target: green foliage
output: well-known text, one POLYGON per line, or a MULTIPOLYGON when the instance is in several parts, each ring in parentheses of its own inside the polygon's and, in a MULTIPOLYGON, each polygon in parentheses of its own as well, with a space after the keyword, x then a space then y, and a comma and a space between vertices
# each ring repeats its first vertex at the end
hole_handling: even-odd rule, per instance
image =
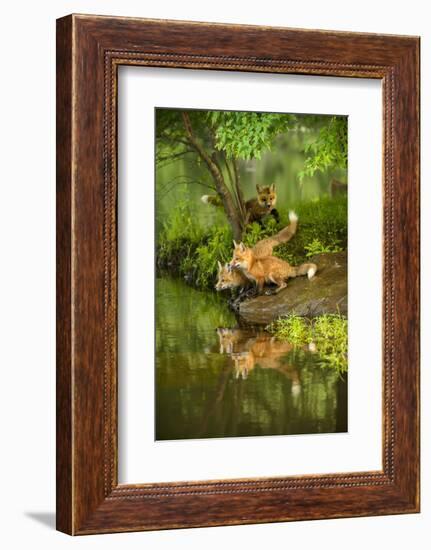
POLYGON ((307 319, 294 315, 287 316, 289 317, 279 319, 270 324, 267 328, 268 331, 274 334, 279 338, 283 340, 287 340, 295 346, 299 346, 311 343, 312 337, 311 324, 307 319))
MULTIPOLYGON (((263 152, 273 147, 276 137, 293 130, 308 131, 312 129, 319 129, 318 137, 308 141, 304 148, 308 156, 303 170, 298 177, 311 176, 318 170, 324 171, 330 168, 347 168, 347 116, 299 115, 280 113, 266 113, 231 111, 209 111, 187 110, 194 133, 209 152, 214 149, 225 153, 227 158, 246 159, 260 159, 263 152)), ((175 109, 156 109, 156 126, 157 160, 165 160, 168 155, 174 156, 188 149, 187 138, 182 118, 182 111, 175 109)))
MULTIPOLYGON (((342 195, 333 198, 325 197, 293 206, 299 217, 298 231, 291 241, 276 248, 273 254, 295 265, 302 263, 315 254, 326 252, 336 252, 347 249, 348 228, 347 223, 347 197, 342 195)), ((280 229, 288 224, 287 213, 282 212, 281 222, 278 227, 280 229)))
POLYGON ((197 247, 194 257, 194 262, 193 266, 196 267, 196 284, 201 287, 208 287, 214 284, 214 277, 217 272, 218 261, 224 263, 231 260, 231 230, 226 226, 212 228, 205 243, 197 247))
POLYGON ((163 231, 167 241, 175 241, 181 239, 193 242, 197 242, 202 236, 202 229, 196 222, 187 199, 180 199, 173 210, 168 221, 164 223, 164 227, 163 231))
POLYGON ((270 216, 262 220, 262 225, 256 222, 249 224, 244 235, 243 240, 244 244, 248 247, 252 247, 259 241, 263 239, 271 236, 275 234, 278 230, 276 221, 274 217, 270 216))
MULTIPOLYGON (((267 113, 232 111, 209 111, 187 110, 194 133, 210 155, 212 150, 223 152, 227 158, 244 159, 260 159, 263 152, 272 148, 277 137, 283 135, 292 130, 308 131, 316 128, 320 129, 318 138, 306 144, 305 149, 309 156, 301 176, 311 175, 317 170, 323 170, 331 166, 345 167, 347 162, 347 117, 318 115, 298 115, 282 113, 267 113)), ((188 149, 187 137, 182 118, 182 111, 174 109, 156 109, 156 127, 157 161, 164 161, 169 154, 173 157, 188 149)))
POLYGON ((333 116, 328 119, 328 123, 323 126, 320 130, 317 138, 312 141, 308 141, 304 148, 307 158, 305 161, 303 170, 298 175, 301 182, 305 176, 312 177, 316 171, 326 172, 330 169, 335 169, 339 168, 346 169, 348 156, 347 129, 347 117, 333 116))
POLYGON ((191 212, 190 207, 187 201, 183 199, 178 202, 176 207, 172 209, 169 218, 165 222, 157 240, 157 246, 156 263, 158 268, 165 269, 177 274, 185 274, 190 268, 190 259, 196 248, 202 240, 204 233, 203 228, 199 226, 191 212))
POLYGON ((205 230, 199 226, 195 219, 190 213, 189 208, 186 203, 180 201, 169 217, 159 235, 157 245, 157 267, 162 270, 166 270, 173 274, 182 276, 197 286, 203 288, 212 287, 217 270, 217 261, 224 262, 230 260, 232 247, 232 234, 230 228, 227 224, 215 225, 205 230))
POLYGON ((309 319, 293 315, 276 320, 267 327, 267 330, 282 340, 287 340, 295 346, 307 346, 308 349, 318 354, 320 359, 320 365, 323 367, 330 367, 335 369, 340 373, 347 372, 348 368, 347 360, 348 342, 348 324, 346 318, 338 314, 325 314, 315 318, 309 319))
POLYGON ((323 315, 314 319, 313 324, 314 339, 316 346, 317 352, 320 356, 323 362, 323 366, 327 365, 336 369, 340 372, 347 372, 348 367, 347 363, 348 341, 348 323, 346 318, 340 315, 323 315))
POLYGON ((306 257, 310 257, 314 256, 318 254, 327 253, 332 253, 339 252, 343 250, 339 245, 340 240, 334 240, 332 244, 324 245, 320 240, 316 238, 308 245, 304 245, 304 249, 306 250, 306 257))
POLYGON ((214 133, 216 149, 225 152, 227 158, 246 159, 260 159, 263 151, 270 149, 276 136, 291 129, 296 125, 297 119, 295 115, 270 113, 242 112, 210 111, 207 115, 207 119, 214 133))

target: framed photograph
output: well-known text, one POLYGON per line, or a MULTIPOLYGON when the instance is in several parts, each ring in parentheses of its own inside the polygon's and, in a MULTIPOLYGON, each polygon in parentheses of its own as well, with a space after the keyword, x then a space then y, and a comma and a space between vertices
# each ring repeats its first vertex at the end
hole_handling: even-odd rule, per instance
POLYGON ((75 15, 57 20, 57 529, 71 535, 419 512, 419 37, 75 15))

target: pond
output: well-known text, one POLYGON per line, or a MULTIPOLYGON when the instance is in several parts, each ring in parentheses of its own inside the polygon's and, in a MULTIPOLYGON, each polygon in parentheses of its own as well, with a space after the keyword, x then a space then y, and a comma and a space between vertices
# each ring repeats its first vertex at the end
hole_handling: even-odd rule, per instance
POLYGON ((226 298, 213 292, 196 290, 178 279, 163 277, 157 279, 156 290, 156 440, 276 435, 347 432, 347 374, 341 375, 333 369, 323 366, 317 353, 313 350, 294 348, 290 343, 278 340, 261 328, 240 326, 235 316, 227 307, 226 298))

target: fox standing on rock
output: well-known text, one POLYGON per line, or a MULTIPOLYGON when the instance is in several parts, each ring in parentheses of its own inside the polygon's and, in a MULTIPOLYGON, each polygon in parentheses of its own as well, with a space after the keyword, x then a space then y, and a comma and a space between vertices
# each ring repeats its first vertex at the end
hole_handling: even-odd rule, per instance
POLYGON ((307 275, 310 280, 317 272, 317 266, 312 263, 305 263, 296 267, 291 265, 287 262, 273 256, 256 258, 252 248, 247 248, 242 242, 239 244, 235 244, 233 259, 230 265, 235 269, 241 270, 248 279, 256 284, 259 293, 263 292, 264 283, 273 283, 277 285, 276 294, 287 286, 287 279, 302 275, 307 275))
MULTIPOLYGON (((267 215, 272 215, 278 223, 279 219, 279 215, 275 207, 277 200, 277 195, 274 182, 271 186, 260 187, 257 183, 256 187, 257 193, 257 197, 250 199, 245 202, 246 215, 245 220, 245 225, 256 221, 258 222, 267 215)), ((222 201, 218 195, 203 195, 201 198, 202 202, 206 204, 210 204, 217 207, 222 207, 222 201)))
MULTIPOLYGON (((252 250, 256 259, 267 257, 272 255, 273 249, 280 244, 288 242, 296 233, 298 222, 298 218, 295 212, 289 211, 289 218, 290 224, 284 228, 275 235, 258 241, 252 250)), ((240 288, 244 289, 253 283, 246 277, 240 269, 233 269, 230 264, 223 265, 218 261, 218 280, 215 287, 217 291, 231 289, 240 288)), ((237 244, 234 240, 234 246, 237 247, 237 244)))
POLYGON ((277 285, 275 292, 277 293, 286 287, 288 279, 303 275, 307 275, 309 279, 313 278, 317 270, 316 264, 312 263, 305 263, 298 266, 292 266, 287 262, 276 257, 272 256, 273 248, 278 245, 291 239, 297 229, 298 217, 292 210, 289 214, 290 224, 274 236, 260 241, 252 248, 246 247, 242 242, 238 245, 234 240, 234 252, 230 267, 234 270, 241 271, 242 275, 255 284, 259 293, 263 292, 264 283, 272 283, 277 285))
POLYGON ((291 211, 289 215, 290 224, 275 235, 260 241, 252 248, 246 247, 242 242, 238 244, 234 241, 234 251, 232 261, 224 266, 218 261, 218 280, 215 287, 217 291, 238 288, 244 289, 251 284, 255 284, 259 293, 263 290, 265 283, 272 283, 277 285, 276 293, 286 287, 289 278, 305 275, 310 279, 316 274, 317 266, 313 263, 305 263, 298 266, 292 266, 287 262, 276 257, 272 256, 273 249, 280 244, 287 242, 295 235, 298 223, 298 218, 295 212, 291 211))

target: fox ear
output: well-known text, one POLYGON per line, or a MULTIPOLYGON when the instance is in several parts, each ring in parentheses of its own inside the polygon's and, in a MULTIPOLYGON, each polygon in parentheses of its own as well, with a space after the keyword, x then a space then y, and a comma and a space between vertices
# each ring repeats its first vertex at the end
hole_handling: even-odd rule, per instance
POLYGON ((238 248, 238 245, 234 239, 233 241, 234 247, 235 249, 238 248))
POLYGON ((259 194, 261 191, 259 184, 256 184, 256 189, 259 194))
POLYGON ((272 183, 270 187, 270 191, 273 192, 275 191, 275 183, 272 183))
POLYGON ((245 251, 245 246, 243 242, 242 241, 239 245, 239 247, 242 252, 245 251))
POLYGON ((222 270, 222 265, 220 261, 218 261, 218 269, 220 273, 222 270))

